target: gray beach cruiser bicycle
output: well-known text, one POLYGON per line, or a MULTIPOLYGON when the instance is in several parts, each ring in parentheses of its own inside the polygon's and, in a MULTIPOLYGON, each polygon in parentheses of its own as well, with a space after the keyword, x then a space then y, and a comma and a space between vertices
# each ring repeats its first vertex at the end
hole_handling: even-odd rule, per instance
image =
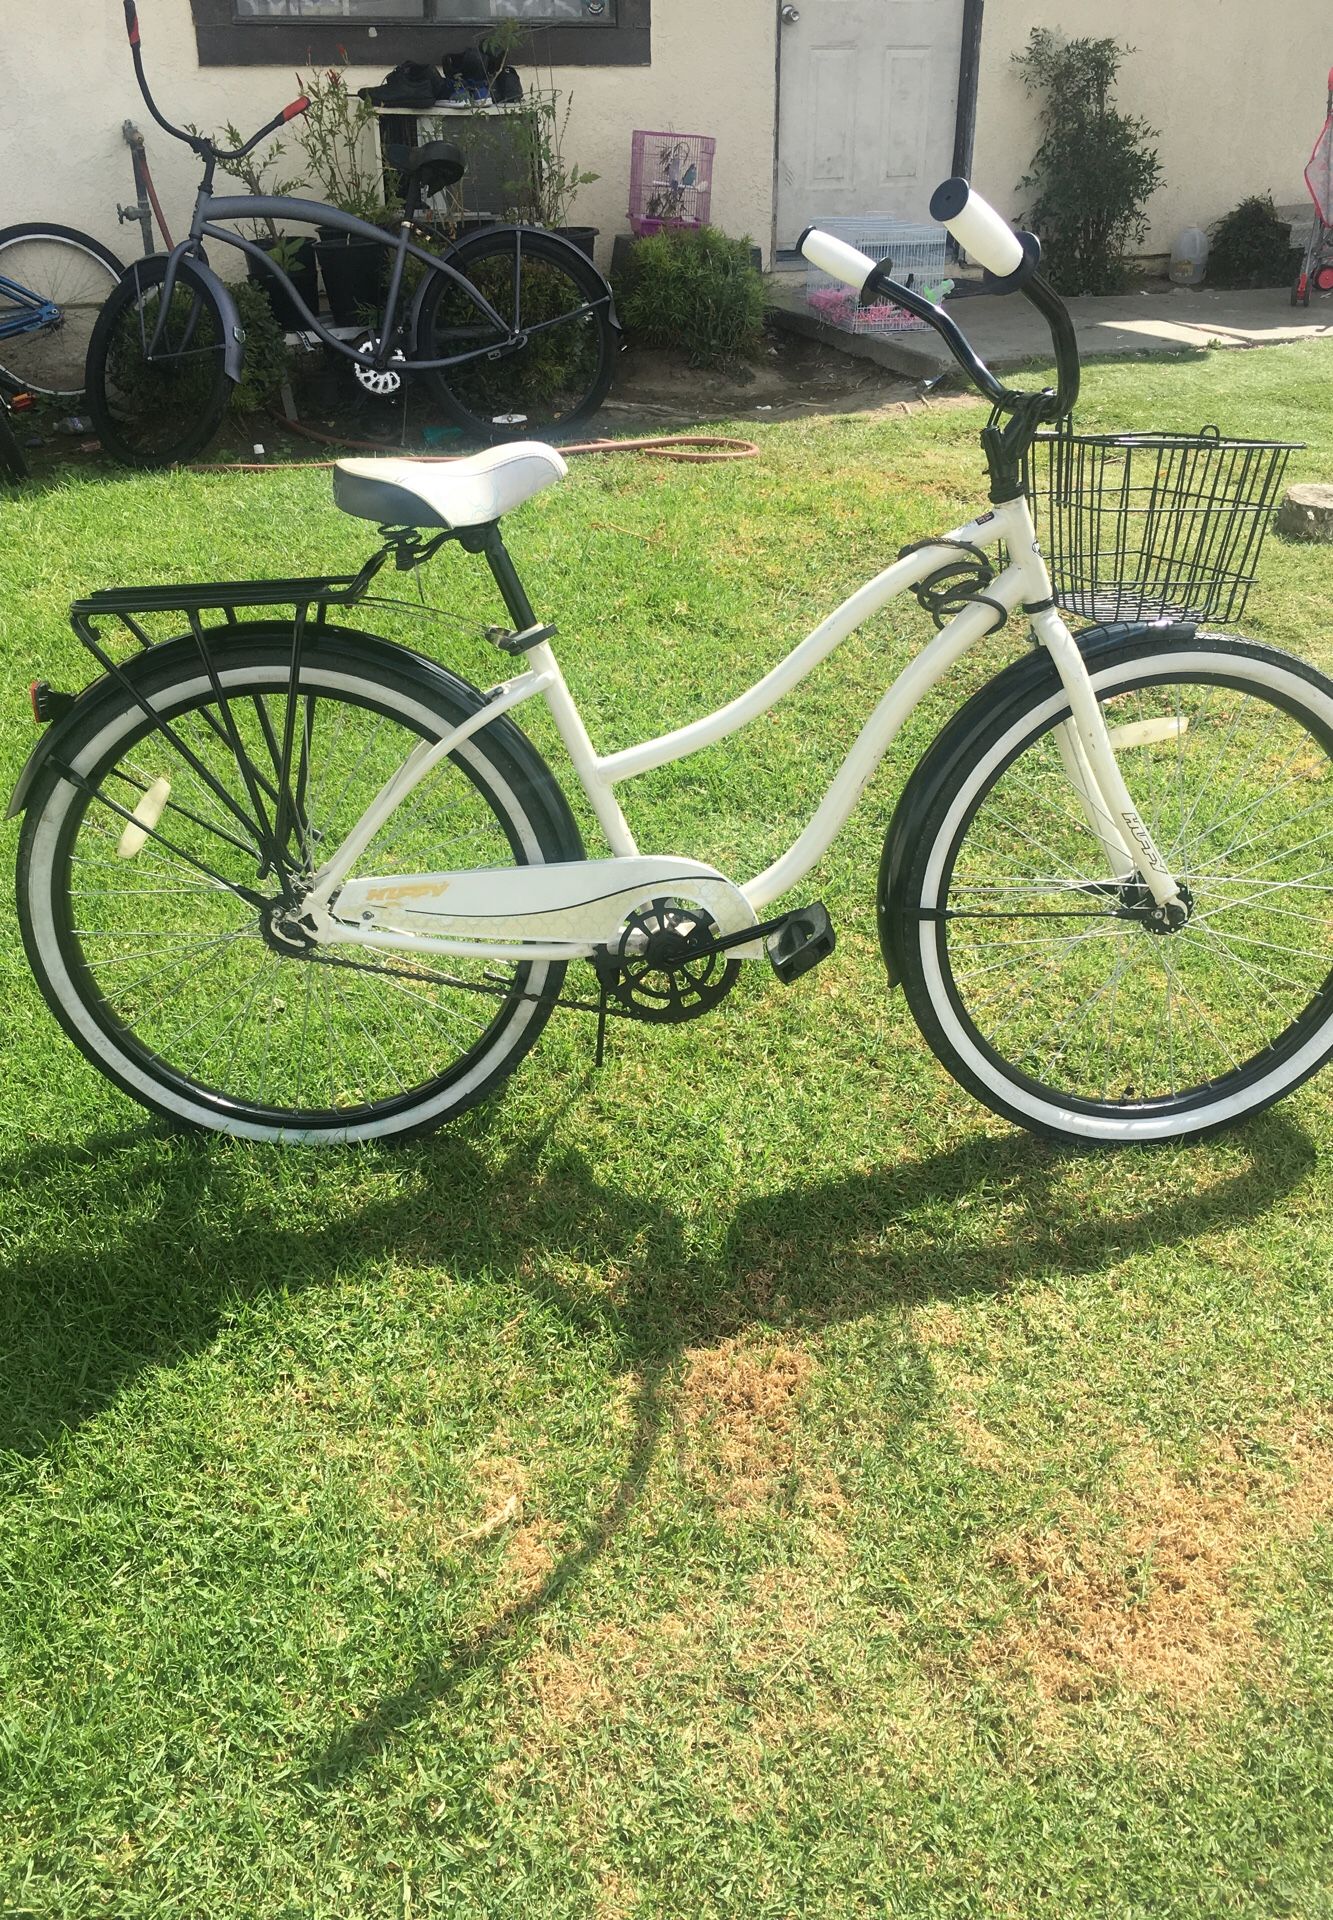
POLYGON ((146 82, 135 0, 123 4, 139 90, 155 123, 201 158, 204 170, 187 236, 166 254, 132 264, 105 304, 89 341, 86 377, 89 410, 104 446, 119 462, 146 469, 195 458, 216 434, 244 359, 244 336, 232 294, 208 262, 206 242, 237 248, 280 287, 311 336, 351 362, 358 381, 371 393, 393 393, 408 375, 424 375, 439 405, 463 430, 483 440, 510 440, 522 432, 558 435, 596 411, 609 389, 620 334, 610 287, 588 257, 558 234, 519 225, 493 225, 448 245, 426 246, 417 219, 426 200, 461 179, 465 162, 449 143, 433 142, 412 151, 402 171, 405 205, 396 235, 323 202, 284 196, 216 195, 212 189, 218 163, 241 159, 309 107, 303 96, 290 104, 234 152, 171 124, 160 112, 146 82), (222 223, 244 220, 309 225, 384 249, 388 281, 381 310, 351 331, 324 324, 271 254, 222 223))
POLYGON ((459 1115, 513 1072, 558 1006, 609 1021, 692 1021, 720 1005, 746 964, 793 983, 835 951, 829 913, 803 890, 915 706, 985 637, 1015 618, 1030 645, 956 712, 909 776, 884 840, 875 897, 882 956, 930 1047, 959 1082, 998 1114, 1059 1140, 1107 1145, 1189 1139, 1255 1114, 1320 1069, 1333 1047, 1333 683, 1300 659, 1204 626, 1241 606, 1288 448, 1187 435, 1079 436, 1067 421, 1080 385, 1076 337, 1061 300, 1038 274, 1039 249, 955 179, 931 206, 998 292, 1020 292, 1049 323, 1058 374, 1053 390, 1005 386, 978 357, 950 314, 841 241, 811 230, 805 256, 870 300, 892 300, 934 326, 993 410, 981 437, 990 501, 964 523, 905 548, 757 681, 703 719, 608 753, 595 747, 502 537, 501 518, 566 474, 556 449, 528 441, 439 465, 394 458, 341 460, 333 476, 337 506, 380 529, 379 544, 354 576, 109 588, 75 604, 72 623, 102 672, 77 698, 36 687, 37 715, 52 721, 21 777, 10 810, 23 813, 16 892, 27 956, 58 1022, 104 1075, 169 1121, 256 1139, 349 1142, 406 1137, 459 1115), (940 629, 874 703, 793 845, 760 871, 732 876, 683 852, 641 849, 619 798, 626 782, 727 738, 763 716, 868 619, 904 593, 914 595, 940 629), (486 691, 358 622, 385 567, 414 571, 450 543, 487 561, 511 623, 488 633, 507 669, 486 691), (563 784, 516 722, 531 701, 545 708, 600 844, 589 854, 563 784), (1060 609, 1093 618, 1076 635, 1060 609))

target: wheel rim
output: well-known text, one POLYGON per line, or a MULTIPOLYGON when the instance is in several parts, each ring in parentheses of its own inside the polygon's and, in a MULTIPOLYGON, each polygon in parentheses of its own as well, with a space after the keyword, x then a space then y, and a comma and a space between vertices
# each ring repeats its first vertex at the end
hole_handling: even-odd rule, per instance
MULTIPOLYGON (((264 915, 227 888, 230 882, 277 898, 275 879, 263 873, 250 795, 226 738, 227 720, 202 678, 169 708, 177 736, 230 793, 250 832, 158 730, 117 720, 115 746, 98 743, 79 762, 97 795, 77 794, 53 834, 52 932, 60 955, 64 1008, 111 1043, 131 1091, 150 1083, 186 1115, 219 1124, 300 1133, 381 1131, 396 1118, 418 1120, 425 1102, 448 1107, 491 1069, 497 1046, 530 1019, 550 970, 342 949, 305 956, 265 937, 264 915), (109 801, 133 810, 164 776, 172 787, 156 826, 172 848, 152 838, 127 859, 118 851, 128 823, 109 801), (471 979, 498 991, 484 996, 444 982, 471 979)), ((411 747, 441 726, 412 700, 376 705, 344 677, 322 673, 297 702, 291 767, 294 823, 286 845, 306 875, 339 841, 411 747)), ((452 759, 436 771, 387 824, 357 870, 389 876, 456 865, 505 865, 542 856, 517 801, 474 748, 466 771, 452 759), (502 826, 495 805, 511 813, 502 826)), ((263 787, 276 787, 287 708, 285 672, 276 668, 268 677, 224 675, 230 721, 263 787)))
MULTIPOLYGON (((604 352, 601 318, 574 268, 525 246, 519 249, 516 291, 514 247, 459 260, 459 268, 499 315, 529 337, 523 348, 444 369, 442 376, 454 403, 482 434, 538 433, 557 428, 582 410, 602 377, 604 352)), ((465 291, 442 279, 434 313, 429 355, 440 358, 503 345, 506 338, 481 316, 465 291)))
POLYGON ((934 904, 959 917, 925 923, 921 941, 947 999, 956 1035, 980 1076, 1038 1106, 1144 1122, 1197 1110, 1224 1118, 1287 1064, 1320 1047, 1333 1009, 1333 830, 1323 825, 1333 793, 1332 733, 1301 720, 1278 694, 1257 685, 1239 686, 1205 670, 1165 686, 1160 679, 1101 696, 1131 793, 1169 864, 1193 895, 1191 918, 1178 935, 1153 934, 1136 913, 1138 898, 1109 887, 1109 868, 1064 774, 1054 729, 1064 708, 1054 699, 1039 726, 1010 730, 998 778, 971 799, 952 836, 934 904))
POLYGON ((119 280, 119 273, 96 253, 74 242, 39 236, 25 236, 0 247, 0 275, 61 310, 58 321, 5 338, 10 325, 21 324, 32 313, 27 304, 0 289, 0 375, 12 388, 74 399, 84 390, 84 371, 89 341, 100 310, 119 280))
POLYGON ((107 330, 101 398, 113 439, 132 457, 148 462, 167 462, 198 438, 202 423, 213 421, 224 382, 222 323, 212 300, 193 285, 177 283, 154 358, 148 358, 161 314, 163 289, 160 278, 135 283, 137 290, 120 304, 107 330))

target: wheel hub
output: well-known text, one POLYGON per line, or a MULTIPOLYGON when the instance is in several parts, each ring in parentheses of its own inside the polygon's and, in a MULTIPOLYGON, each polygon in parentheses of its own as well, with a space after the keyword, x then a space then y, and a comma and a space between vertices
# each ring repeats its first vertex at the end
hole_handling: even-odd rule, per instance
POLYGON ((1146 885, 1137 877, 1120 889, 1121 911, 1137 920, 1144 931, 1155 936, 1169 936, 1182 931, 1192 916, 1194 901, 1190 889, 1182 883, 1178 888, 1179 900, 1158 906, 1146 885))
POLYGON ((274 900, 266 905, 260 915, 259 930, 267 945, 282 957, 304 957, 314 950, 316 943, 311 933, 301 924, 301 905, 292 906, 281 900, 274 900))

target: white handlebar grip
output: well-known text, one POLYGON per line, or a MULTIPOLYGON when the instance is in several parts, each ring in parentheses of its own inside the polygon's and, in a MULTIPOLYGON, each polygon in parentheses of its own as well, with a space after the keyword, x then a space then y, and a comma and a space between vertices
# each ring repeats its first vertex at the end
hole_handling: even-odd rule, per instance
POLYGON ((961 178, 955 177, 945 182, 935 190, 930 203, 930 216, 945 226, 966 253, 999 279, 1015 272, 1025 262, 1023 247, 1008 222, 961 178))
POLYGON ((877 263, 845 241, 811 227, 800 237, 799 248, 805 258, 818 269, 859 292, 877 263))

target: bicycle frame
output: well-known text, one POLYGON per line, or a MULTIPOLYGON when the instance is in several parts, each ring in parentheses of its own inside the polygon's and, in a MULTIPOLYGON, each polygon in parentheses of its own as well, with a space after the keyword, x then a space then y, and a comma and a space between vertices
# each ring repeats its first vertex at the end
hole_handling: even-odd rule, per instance
MULTIPOLYGON (((170 136, 188 146, 205 164, 187 239, 169 249, 158 318, 145 350, 148 360, 158 357, 182 261, 192 258, 221 305, 228 336, 225 347, 228 373, 239 379, 243 338, 229 293, 208 268, 202 242, 210 238, 261 261, 287 293, 315 336, 333 350, 377 372, 384 372, 395 355, 397 313, 408 255, 447 277, 470 298, 479 315, 505 337, 498 345, 493 337, 482 346, 457 355, 423 360, 396 359, 398 371, 437 371, 522 348, 530 334, 584 315, 603 302, 587 303, 556 320, 523 331, 519 326, 517 258, 522 228, 507 229, 516 235, 515 321, 507 324, 467 277, 447 264, 447 259, 412 243, 413 220, 404 217, 395 240, 380 228, 325 203, 278 196, 218 196, 212 191, 216 167, 241 160, 281 127, 310 107, 305 95, 292 102, 234 151, 223 151, 201 134, 174 126, 159 109, 149 87, 144 66, 136 0, 122 0, 137 84, 152 118, 170 136), (386 302, 369 356, 325 328, 269 254, 216 222, 252 218, 317 225, 391 250, 395 255, 386 302)), ((411 316, 413 340, 421 302, 431 282, 429 275, 417 291, 411 316)), ((136 150, 136 187, 140 185, 141 144, 136 150)))
MULTIPOLYGON (((208 239, 227 245, 260 262, 287 293, 306 325, 324 344, 350 359, 364 361, 367 357, 324 325, 306 304, 291 280, 261 247, 216 222, 243 219, 287 220, 315 224, 391 250, 395 256, 387 299, 376 330, 376 353, 370 363, 381 371, 393 354, 398 304, 408 255, 443 274, 469 295, 480 316, 506 337, 498 348, 493 338, 482 348, 444 358, 399 362, 404 371, 431 371, 518 347, 523 340, 474 286, 444 259, 410 241, 411 223, 404 220, 396 239, 368 222, 325 203, 275 196, 215 196, 206 181, 197 198, 189 235, 170 251, 158 322, 147 350, 150 359, 157 354, 182 260, 204 258, 203 243, 208 239)), ((417 305, 428 283, 424 280, 415 297, 417 305)))
POLYGON ((48 301, 4 275, 0 275, 0 300, 12 300, 21 311, 6 319, 0 320, 0 340, 16 337, 55 323, 61 319, 61 310, 58 305, 48 301))
MULTIPOLYGON (((734 890, 739 924, 754 924, 759 911, 797 884, 831 846, 910 713, 974 645, 1021 607, 1029 606, 1033 636, 1049 651, 1070 703, 1071 717, 1058 729, 1061 760, 1113 878, 1123 881, 1138 871, 1159 907, 1178 900, 1178 887, 1127 790, 1077 643, 1052 604, 1050 579, 1038 548, 1028 501, 1020 495, 898 561, 848 598, 763 678, 719 710, 660 737, 603 756, 595 750, 548 641, 530 649, 528 670, 496 689, 484 708, 442 739, 415 749, 320 871, 303 903, 303 913, 321 943, 526 960, 588 957, 597 942, 543 941, 536 923, 525 932, 522 913, 505 916, 513 937, 499 940, 448 937, 353 926, 330 911, 331 903, 380 829, 424 777, 494 718, 539 695, 544 700, 614 859, 639 861, 638 845, 615 796, 615 787, 636 775, 684 758, 733 734, 775 705, 867 620, 957 555, 957 542, 1007 546, 1012 560, 979 597, 955 615, 893 682, 867 719, 807 825, 781 858, 734 890)), ((576 884, 581 862, 553 871, 576 884)), ((756 957, 761 947, 737 947, 735 957, 756 957)), ((395 876, 396 888, 411 887, 411 876, 395 876)), ((421 876, 446 882, 463 876, 421 876)), ((626 867, 627 885, 639 878, 626 867)))

